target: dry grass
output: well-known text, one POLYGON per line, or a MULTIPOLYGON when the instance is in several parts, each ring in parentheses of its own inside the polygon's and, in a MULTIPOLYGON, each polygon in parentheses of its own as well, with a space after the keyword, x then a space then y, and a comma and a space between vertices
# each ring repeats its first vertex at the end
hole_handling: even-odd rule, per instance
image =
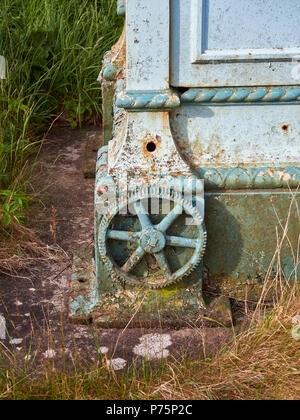
POLYGON ((5 274, 12 275, 16 274, 20 271, 28 268, 33 265, 37 265, 37 261, 45 260, 43 261, 58 261, 66 255, 64 251, 57 245, 53 246, 46 245, 39 239, 37 234, 31 229, 17 223, 14 223, 11 227, 10 232, 6 232, 5 237, 0 237, 0 273, 5 274))
POLYGON ((293 326, 292 318, 300 312, 300 298, 299 294, 290 299, 282 301, 265 319, 253 319, 251 327, 236 338, 234 344, 221 352, 212 361, 197 362, 182 366, 169 374, 169 379, 151 390, 150 395, 156 393, 163 399, 183 398, 194 399, 231 399, 235 400, 244 399, 300 399, 300 349, 299 342, 292 338, 291 330, 293 326))
POLYGON ((117 374, 109 367, 105 356, 99 358, 96 364, 90 365, 79 359, 75 351, 73 356, 74 364, 72 372, 65 367, 55 368, 53 361, 45 363, 36 370, 30 371, 29 365, 18 369, 14 355, 8 348, 2 348, 2 364, 5 353, 6 367, 0 375, 0 399, 68 399, 149 400, 155 399, 168 400, 220 400, 224 399, 235 400, 282 400, 300 400, 300 341, 292 337, 293 319, 296 315, 300 315, 300 295, 295 283, 293 288, 280 298, 273 310, 265 317, 261 317, 261 311, 256 311, 245 329, 233 338, 232 343, 223 348, 214 358, 198 361, 187 360, 183 363, 172 361, 165 362, 154 369, 147 364, 137 370, 133 368, 128 372, 117 374))
POLYGON ((292 209, 295 204, 295 194, 293 196, 286 223, 278 223, 277 247, 265 280, 264 287, 260 300, 254 312, 245 321, 244 327, 235 332, 232 342, 224 347, 213 359, 180 362, 169 360, 154 369, 146 363, 138 369, 132 367, 129 372, 117 374, 111 369, 105 356, 101 356, 95 365, 87 365, 75 352, 72 356, 74 363, 71 371, 64 366, 56 369, 52 363, 42 366, 37 370, 30 372, 28 366, 17 367, 15 356, 8 348, 0 348, 0 399, 67 399, 150 400, 154 399, 169 400, 219 400, 223 399, 234 400, 300 400, 300 337, 293 335, 297 326, 293 324, 295 317, 300 315, 299 258, 299 240, 296 249, 289 242, 288 227, 292 209), (295 268, 289 279, 282 271, 280 262, 282 245, 286 240, 291 246, 291 253, 294 259, 295 268), (273 295, 273 309, 266 311, 265 302, 271 291, 273 295), (273 266, 277 267, 276 275, 271 276, 273 266))
MULTIPOLYGON (((218 400, 222 399, 239 400, 270 400, 279 399, 300 400, 300 342, 292 337, 293 319, 300 311, 300 296, 295 287, 292 295, 282 299, 265 319, 253 318, 251 327, 235 337, 234 341, 211 360, 197 361, 186 361, 185 363, 169 362, 154 370, 146 365, 137 372, 133 369, 129 372, 118 375, 111 370, 105 357, 93 366, 77 365, 73 373, 60 369, 54 369, 52 363, 41 367, 39 371, 30 372, 9 368, 0 380, 0 399, 103 399, 116 400, 120 399, 147 400, 157 399, 166 400, 218 400)), ((5 349, 13 367, 14 357, 5 349)))

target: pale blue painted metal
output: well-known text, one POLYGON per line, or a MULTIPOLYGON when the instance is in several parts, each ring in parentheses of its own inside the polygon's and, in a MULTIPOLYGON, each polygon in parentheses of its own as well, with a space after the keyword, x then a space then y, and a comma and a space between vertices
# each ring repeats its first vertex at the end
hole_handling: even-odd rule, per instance
POLYGON ((250 184, 262 185, 262 180, 269 186, 282 187, 284 181, 293 181, 294 187, 299 179, 300 144, 299 140, 300 124, 300 102, 276 102, 248 103, 244 102, 228 104, 223 95, 223 102, 217 103, 182 103, 181 107, 173 111, 171 117, 171 124, 173 135, 186 162, 212 178, 226 179, 225 184, 238 187, 240 178, 241 185, 250 184))
POLYGON ((171 196, 166 196, 162 193, 155 193, 150 189, 148 194, 137 195, 130 198, 129 203, 134 206, 141 230, 118 231, 109 229, 111 223, 115 216, 119 214, 121 207, 116 206, 108 215, 101 218, 100 227, 97 234, 98 240, 98 247, 100 254, 108 272, 114 280, 124 281, 135 286, 143 286, 148 290, 166 287, 180 280, 189 274, 198 266, 202 259, 206 244, 206 233, 205 228, 195 206, 190 202, 184 201, 180 195, 175 193, 171 196), (144 199, 157 197, 174 201, 174 207, 158 224, 154 224, 144 207, 144 199), (198 227, 197 236, 193 238, 183 237, 182 234, 177 236, 169 235, 168 230, 178 218, 184 212, 191 215, 195 223, 195 227, 198 227), (136 245, 136 249, 129 248, 130 256, 122 266, 116 272, 116 264, 112 256, 112 249, 109 250, 107 240, 112 240, 129 242, 136 245), (163 274, 163 279, 158 272, 153 276, 137 276, 132 274, 132 271, 145 256, 147 254, 151 254, 157 262, 163 274), (167 246, 192 249, 192 253, 183 265, 174 270, 172 260, 167 260, 166 249, 167 246))
POLYGON ((262 60, 266 61, 272 59, 277 61, 291 58, 300 52, 299 45, 299 21, 300 5, 298 0, 287 0, 283 2, 278 0, 238 0, 226 0, 225 6, 223 0, 194 0, 182 2, 191 10, 192 23, 191 39, 192 48, 192 63, 207 61, 233 60, 240 62, 246 60, 262 60))
MULTIPOLYGON (((175 91, 122 91, 117 97, 116 103, 117 107, 129 110, 136 111, 172 109, 179 107, 181 103, 214 104, 218 103, 223 104, 239 104, 244 103, 248 104, 277 103, 292 103, 299 104, 300 100, 300 86, 275 86, 271 87, 263 86, 257 87, 214 88, 193 88, 189 89, 181 95, 175 91)), ((108 66, 103 75, 106 80, 112 80, 121 69, 115 66, 108 66)))
POLYGON ((129 0, 126 6, 126 90, 131 91, 154 91, 169 90, 170 86, 169 81, 170 59, 169 53, 170 49, 170 1, 153 0, 149 1, 141 0, 129 0))
POLYGON ((215 103, 230 103, 228 104, 237 103, 261 103, 280 102, 285 103, 296 102, 296 103, 300 101, 300 86, 291 86, 269 87, 260 86, 258 87, 248 87, 226 88, 191 88, 181 96, 182 103, 200 103, 204 104, 215 103))
POLYGON ((300 55, 300 28, 299 24, 300 4, 299 0, 250 0, 225 0, 171 0, 171 28, 172 34, 171 49, 172 53, 171 64, 171 85, 175 86, 196 87, 205 87, 275 85, 285 85, 294 84, 291 75, 293 66, 292 59, 300 55))
POLYGON ((158 110, 169 110, 180 106, 180 100, 179 95, 174 92, 170 91, 125 91, 118 95, 116 104, 118 107, 133 111, 158 110))
POLYGON ((108 65, 103 71, 103 78, 108 81, 114 81, 119 72, 123 69, 122 68, 121 66, 113 65, 108 65))
POLYGON ((209 314, 209 303, 205 304, 202 294, 203 278, 202 267, 206 265, 208 291, 230 297, 257 299, 277 245, 276 222, 282 228, 286 215, 290 217, 289 237, 282 246, 281 267, 287 279, 297 278, 300 266, 296 259, 299 233, 300 137, 300 83, 295 70, 295 60, 300 54, 300 2, 296 0, 226 0, 128 0, 118 3, 118 13, 124 14, 126 5, 126 64, 120 65, 119 56, 106 55, 101 78, 115 82, 113 137, 108 146, 100 150, 96 167, 95 206, 95 290, 84 300, 81 295, 72 303, 73 315, 82 305, 86 313, 90 310, 103 324, 121 317, 132 319, 135 315, 147 323, 149 318, 171 325, 170 311, 189 321, 199 319, 201 310, 209 314), (159 219, 143 211, 144 203, 154 198, 166 199, 164 192, 155 190, 156 182, 172 190, 172 210, 159 219), (122 219, 122 204, 113 202, 104 216, 99 209, 114 194, 121 196, 124 192, 118 183, 126 171, 126 193, 135 213, 122 219), (182 186, 188 181, 190 193, 195 192, 198 179, 203 179, 206 193, 199 212, 194 199, 182 197, 182 186), (192 216, 194 223, 190 226, 180 224, 183 220, 176 214, 179 207, 192 216), (153 300, 159 302, 162 318, 153 313, 153 300), (147 191, 142 193, 138 190, 144 181, 148 184, 147 191), (203 221, 204 216, 208 228, 207 233, 203 221))

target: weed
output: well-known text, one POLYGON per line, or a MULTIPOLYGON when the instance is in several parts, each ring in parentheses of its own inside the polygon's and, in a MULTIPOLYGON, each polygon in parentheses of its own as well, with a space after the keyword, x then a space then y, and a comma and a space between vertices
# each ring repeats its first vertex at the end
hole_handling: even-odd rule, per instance
MULTIPOLYGON (((0 81, 0 267, 6 271, 24 267, 32 257, 32 253, 44 256, 45 247, 38 241, 35 234, 25 226, 28 214, 28 205, 37 198, 31 196, 30 178, 45 135, 60 115, 67 115, 66 119, 73 129, 80 127, 85 123, 95 123, 101 121, 101 90, 97 79, 104 53, 118 40, 124 20, 116 15, 116 0, 1 0, 0 27, 0 54, 5 56, 6 64, 1 59, 1 66, 6 65, 6 79, 0 81)), ((52 223, 53 235, 56 235, 56 226, 52 223)))
POLYGON ((0 219, 4 227, 7 228, 14 221, 20 224, 25 224, 24 210, 28 210, 29 204, 29 199, 24 193, 20 192, 16 192, 9 190, 0 190, 0 196, 5 197, 6 200, 2 206, 0 213, 0 219))
POLYGON ((0 80, 0 193, 0 235, 13 221, 21 224, 25 222, 26 207, 12 197, 8 203, 5 191, 15 191, 24 198, 28 190, 28 181, 33 165, 28 163, 29 157, 37 153, 43 134, 54 119, 65 110, 68 115, 67 119, 72 128, 80 127, 84 121, 91 121, 96 116, 101 116, 101 90, 97 79, 104 53, 119 38, 123 20, 116 15, 116 0, 25 0, 2 0, 0 22, 0 54, 5 56, 7 65, 6 80, 0 80))

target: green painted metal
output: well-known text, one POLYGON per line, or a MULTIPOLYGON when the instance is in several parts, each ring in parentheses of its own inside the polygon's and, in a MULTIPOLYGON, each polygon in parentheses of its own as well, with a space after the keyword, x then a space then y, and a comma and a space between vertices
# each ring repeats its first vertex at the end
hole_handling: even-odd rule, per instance
MULTIPOLYGON (((101 261, 98 266, 100 279, 97 301, 90 298, 94 291, 93 279, 97 278, 94 274, 90 275, 87 282, 81 284, 73 277, 71 286, 70 315, 74 322, 92 322, 104 328, 135 326, 152 327, 188 325, 192 322, 196 322, 199 315, 208 314, 202 295, 202 289, 201 268, 197 269, 185 280, 165 288, 148 291, 143 287, 128 285, 112 281, 101 261)), ((76 271, 76 266, 84 266, 88 256, 81 252, 81 261, 78 255, 72 269, 76 271)), ((198 319, 199 325, 204 323, 198 319)))
MULTIPOLYGON (((205 285, 206 291, 217 292, 223 295, 238 299, 257 301, 260 296, 268 271, 271 279, 275 278, 277 272, 285 276, 285 281, 291 282, 299 278, 300 272, 299 249, 300 217, 299 209, 300 203, 300 194, 294 191, 284 190, 253 191, 243 190, 245 191, 219 192, 206 192, 206 213, 205 220, 208 236, 207 248, 204 261, 208 274, 205 285), (287 235, 283 234, 287 227, 287 235)), ((269 298, 272 299, 274 295, 272 288, 269 293, 269 298)))
MULTIPOLYGON (((132 325, 157 326, 160 322, 166 325, 184 325, 188 322, 194 322, 199 315, 199 307, 203 307, 202 315, 209 314, 208 304, 212 296, 220 296, 240 300, 257 301, 264 286, 266 272, 270 271, 270 278, 282 271, 283 281, 293 282, 300 274, 300 269, 298 257, 299 249, 298 239, 299 231, 299 220, 300 194, 289 191, 247 191, 234 192, 206 192, 206 215, 205 219, 208 235, 208 244, 204 261, 206 275, 203 282, 204 291, 202 295, 202 270, 201 266, 180 282, 158 290, 152 290, 113 280, 110 274, 100 260, 97 277, 102 280, 96 282, 90 251, 89 258, 83 257, 84 262, 90 261, 90 268, 85 267, 73 272, 72 280, 78 295, 71 304, 71 313, 74 319, 82 320, 92 318, 96 323, 105 327, 125 326, 138 309, 138 313, 132 325), (91 273, 89 282, 83 282, 87 273, 91 273), (287 236, 283 236, 288 223, 287 236), (279 242, 280 253, 276 250, 279 242)), ((125 259, 129 252, 122 238, 112 249, 114 256, 125 259)), ((272 301, 275 291, 271 288, 267 297, 272 301)), ((217 310, 221 313, 226 308, 228 301, 217 310)), ((100 219, 95 230, 99 231, 100 219)), ((184 259, 184 251, 179 257, 184 259)), ((174 228, 178 236, 178 229, 174 228)))
POLYGON ((206 190, 211 190, 220 189, 224 190, 229 189, 261 189, 288 188, 297 189, 300 183, 300 167, 294 166, 268 167, 258 167, 242 166, 240 167, 198 167, 194 169, 198 174, 200 178, 204 180, 206 190))
MULTIPOLYGON (((191 204, 180 201, 180 207, 193 214, 198 221, 198 225, 185 226, 185 212, 177 214, 178 201, 170 213, 164 215, 160 212, 155 216, 151 215, 151 219, 141 211, 141 200, 133 200, 136 204, 137 216, 123 217, 118 214, 118 209, 114 210, 109 219, 96 211, 95 227, 95 243, 100 245, 95 247, 93 259, 90 250, 82 250, 74 256, 73 272, 71 286, 70 316, 75 321, 91 321, 103 327, 125 327, 130 321, 130 326, 141 325, 145 327, 185 325, 191 322, 202 324, 204 315, 211 315, 216 305, 206 307, 202 293, 202 276, 201 253, 205 248, 205 233, 201 218, 191 204), (136 247, 141 247, 145 257, 131 273, 144 281, 134 281, 130 278, 116 276, 111 265, 107 265, 108 260, 120 267, 126 262, 136 247), (176 278, 169 278, 161 275, 167 268, 176 274, 176 278), (156 283, 161 276, 165 284, 156 283), (109 256, 109 260, 104 258, 103 252, 109 256), (158 236, 154 242, 154 233, 158 236), (165 255, 161 260, 162 250, 165 255), (155 287, 151 287, 151 281, 155 287), (185 252, 186 247, 190 250, 185 252)), ((96 181, 95 210, 102 199, 96 191, 104 180, 108 184, 114 180, 108 173, 107 163, 108 147, 104 146, 99 150, 96 168, 96 181)), ((227 307, 227 312, 226 324, 231 322, 230 312, 227 307)))

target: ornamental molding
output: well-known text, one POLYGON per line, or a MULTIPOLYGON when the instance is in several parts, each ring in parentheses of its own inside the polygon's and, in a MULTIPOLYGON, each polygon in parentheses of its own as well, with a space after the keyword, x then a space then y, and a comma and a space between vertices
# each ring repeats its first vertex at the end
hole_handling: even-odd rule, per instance
POLYGON ((180 97, 175 91, 169 90, 167 91, 124 91, 119 94, 117 98, 116 105, 129 111, 142 111, 171 110, 180 106, 180 97))
POLYGON ((181 103, 187 103, 204 104, 211 103, 231 104, 250 103, 278 103, 276 102, 287 103, 296 102, 300 103, 300 86, 262 86, 258 87, 251 87, 209 88, 193 88, 189 89, 181 95, 181 103))
MULTIPOLYGON (((280 86, 266 87, 262 86, 260 87, 244 87, 222 88, 192 88, 181 94, 175 90, 161 91, 124 91, 119 94, 117 100, 117 106, 132 111, 143 111, 170 110, 179 107, 183 104, 202 104, 206 105, 211 104, 231 105, 252 104, 300 104, 300 86, 280 86)), ((117 73, 122 69, 116 66, 109 66, 105 71, 105 78, 109 80, 113 79, 117 73)))
POLYGON ((194 168, 200 178, 204 180, 205 188, 209 190, 218 189, 242 189, 246 188, 257 189, 288 188, 298 188, 300 184, 300 166, 286 166, 284 167, 238 167, 222 168, 210 167, 194 168))

